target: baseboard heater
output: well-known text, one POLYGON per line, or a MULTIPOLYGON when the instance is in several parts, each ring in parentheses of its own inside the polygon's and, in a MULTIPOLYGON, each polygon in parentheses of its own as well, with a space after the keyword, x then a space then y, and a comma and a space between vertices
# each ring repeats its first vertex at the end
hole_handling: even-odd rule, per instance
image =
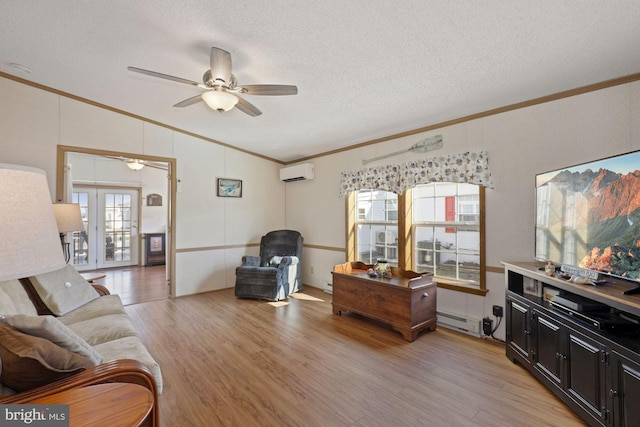
POLYGON ((481 323, 480 319, 475 319, 467 316, 438 311, 437 312, 437 325, 469 334, 477 337, 481 337, 481 323))

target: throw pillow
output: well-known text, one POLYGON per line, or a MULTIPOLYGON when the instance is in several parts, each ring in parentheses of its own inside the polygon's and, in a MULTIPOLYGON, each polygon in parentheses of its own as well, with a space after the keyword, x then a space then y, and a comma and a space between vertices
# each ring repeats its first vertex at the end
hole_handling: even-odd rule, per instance
POLYGON ((280 256, 274 256, 270 259, 269 266, 274 267, 278 267, 282 259, 282 257, 280 256))
POLYGON ((55 316, 62 316, 99 297, 99 295, 92 285, 85 280, 75 269, 72 265, 68 265, 62 269, 30 277, 29 279, 37 293, 44 303, 55 316))
POLYGON ((19 314, 12 316, 4 316, 4 322, 16 329, 26 334, 46 339, 67 350, 88 358, 95 365, 102 363, 104 359, 101 355, 82 338, 53 316, 31 316, 19 314))
POLYGON ((67 377, 77 372, 92 366, 91 360, 64 349, 45 339, 24 334, 3 322, 0 326, 0 360, 2 360, 2 371, 0 375, 0 381, 4 384, 18 392, 27 390, 47 384, 67 377))

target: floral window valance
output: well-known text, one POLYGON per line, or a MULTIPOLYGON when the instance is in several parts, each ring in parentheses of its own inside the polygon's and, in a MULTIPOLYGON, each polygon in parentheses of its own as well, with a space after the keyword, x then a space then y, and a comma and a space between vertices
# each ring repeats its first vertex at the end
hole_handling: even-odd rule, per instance
POLYGON ((375 189, 389 191, 400 194, 417 185, 435 182, 445 182, 466 183, 482 185, 488 188, 493 188, 492 178, 488 165, 488 155, 486 151, 478 151, 476 152, 468 152, 420 160, 410 161, 405 163, 385 165, 350 171, 341 172, 341 180, 340 195, 344 197, 348 192, 364 189, 375 189))

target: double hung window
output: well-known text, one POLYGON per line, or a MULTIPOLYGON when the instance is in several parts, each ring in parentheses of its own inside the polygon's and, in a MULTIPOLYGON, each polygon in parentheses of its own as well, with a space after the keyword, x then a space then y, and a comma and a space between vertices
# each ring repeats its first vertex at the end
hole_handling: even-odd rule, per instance
POLYGON ((349 228, 350 260, 372 264, 384 258, 389 264, 408 270, 431 273, 441 287, 482 295, 486 293, 484 262, 484 187, 475 184, 439 182, 418 185, 399 196, 392 192, 380 190, 358 190, 351 193, 349 205, 349 228))
POLYGON ((458 183, 434 183, 416 186, 412 190, 412 232, 414 244, 413 251, 413 268, 419 272, 428 272, 441 279, 473 287, 479 287, 481 272, 481 258, 480 187, 472 184, 458 183))
POLYGON ((398 261, 398 198, 395 193, 379 190, 361 190, 356 192, 355 209, 356 247, 359 260, 372 264, 380 260, 385 260, 391 265, 397 265, 398 261))

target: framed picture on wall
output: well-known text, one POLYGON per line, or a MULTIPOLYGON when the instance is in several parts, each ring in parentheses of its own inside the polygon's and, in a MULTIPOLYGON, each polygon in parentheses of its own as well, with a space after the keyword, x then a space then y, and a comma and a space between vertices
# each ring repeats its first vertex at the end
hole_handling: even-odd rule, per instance
POLYGON ((162 196, 159 194, 149 194, 146 199, 147 203, 147 206, 162 206, 162 196))
POLYGON ((217 197, 242 197, 242 180, 228 179, 218 178, 217 183, 217 197))

